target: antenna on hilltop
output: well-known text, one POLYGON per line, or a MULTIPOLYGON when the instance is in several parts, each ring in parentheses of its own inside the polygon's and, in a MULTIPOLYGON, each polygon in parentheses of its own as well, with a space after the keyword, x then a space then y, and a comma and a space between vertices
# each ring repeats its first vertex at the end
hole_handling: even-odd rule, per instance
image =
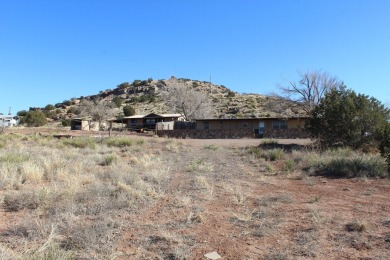
POLYGON ((11 112, 11 107, 9 107, 9 111, 8 115, 12 115, 11 112))

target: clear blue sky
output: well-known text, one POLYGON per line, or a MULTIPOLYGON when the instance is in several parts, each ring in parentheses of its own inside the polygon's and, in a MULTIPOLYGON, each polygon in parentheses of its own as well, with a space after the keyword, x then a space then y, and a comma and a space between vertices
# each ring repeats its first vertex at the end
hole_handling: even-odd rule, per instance
POLYGON ((390 100, 390 0, 272 0, 267 1, 253 0, 91 0, 0 0, 0 112, 8 114, 8 107, 12 107, 13 112, 58 102, 75 97, 97 94, 101 90, 111 89, 123 82, 131 82, 136 79, 166 79, 172 76, 209 81, 210 75, 213 83, 222 84, 238 92, 268 94, 275 91, 278 84, 283 84, 285 78, 295 81, 299 79, 297 71, 322 70, 338 77, 351 89, 375 97, 387 104, 390 100))

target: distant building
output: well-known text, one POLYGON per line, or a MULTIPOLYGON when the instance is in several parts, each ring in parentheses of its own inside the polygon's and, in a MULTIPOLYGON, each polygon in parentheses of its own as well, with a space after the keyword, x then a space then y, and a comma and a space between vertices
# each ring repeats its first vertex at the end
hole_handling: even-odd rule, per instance
POLYGON ((11 127, 18 126, 20 122, 20 118, 18 116, 10 115, 0 115, 0 127, 11 127))
POLYGON ((124 117, 120 119, 110 120, 110 122, 120 123, 125 124, 127 128, 135 130, 144 129, 155 130, 157 125, 160 123, 164 123, 165 126, 172 125, 174 124, 172 123, 178 121, 182 121, 184 120, 181 114, 158 114, 150 113, 152 114, 144 115, 136 115, 132 116, 124 117), (172 122, 169 125, 168 122, 172 122))
MULTIPOLYGON (((71 120, 71 130, 75 130, 94 131, 99 131, 100 125, 99 127, 99 122, 91 120, 92 119, 82 118, 75 118, 71 120)), ((101 124, 105 126, 105 123, 103 123, 101 124)))

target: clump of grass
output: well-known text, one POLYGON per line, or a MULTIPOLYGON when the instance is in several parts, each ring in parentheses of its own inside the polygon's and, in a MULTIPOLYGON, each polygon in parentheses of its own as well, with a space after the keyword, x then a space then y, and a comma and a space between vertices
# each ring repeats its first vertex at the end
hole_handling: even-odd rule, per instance
POLYGON ((0 155, 0 162, 14 164, 18 164, 29 160, 29 156, 18 152, 11 152, 0 155))
POLYGON ((73 147, 78 148, 89 148, 94 149, 96 146, 96 140, 92 138, 88 137, 77 137, 79 138, 66 139, 62 140, 62 142, 64 145, 73 147))
POLYGON ((283 170, 287 172, 288 173, 292 173, 290 172, 294 171, 295 167, 295 161, 290 159, 286 159, 288 160, 284 161, 283 170))
POLYGON ((214 145, 215 144, 209 144, 211 145, 206 145, 202 148, 214 151, 218 150, 218 146, 214 145))
POLYGON ((360 232, 360 233, 365 231, 366 229, 366 225, 365 223, 355 222, 357 221, 353 222, 347 223, 345 227, 346 231, 351 232, 360 232))
POLYGON ((195 159, 197 160, 193 160, 187 167, 187 171, 190 172, 212 172, 213 170, 213 165, 210 165, 212 164, 206 162, 202 159, 195 159))
MULTIPOLYGON (((126 147, 134 145, 134 140, 127 137, 110 137, 104 141, 107 146, 112 147, 126 147)), ((136 144, 141 144, 139 143, 138 142, 139 140, 143 140, 144 139, 139 139, 136 144)))
POLYGON ((258 158, 262 158, 268 161, 274 161, 282 159, 282 158, 284 154, 284 150, 280 148, 276 148, 267 150, 264 150, 258 147, 249 147, 248 150, 248 152, 258 158))
POLYGON ((100 164, 103 166, 108 166, 114 164, 117 160, 117 156, 113 154, 105 156, 102 163, 100 164))
POLYGON ((311 152, 301 156, 307 159, 301 162, 303 168, 312 173, 316 173, 327 176, 342 178, 365 177, 388 177, 387 165, 385 159, 379 155, 376 155, 359 153, 348 148, 341 148, 337 149, 331 149, 322 153, 316 152, 311 152))
POLYGON ((282 159, 282 158, 284 154, 284 150, 279 148, 273 148, 275 149, 265 150, 261 156, 261 157, 269 161, 274 161, 282 159))
POLYGON ((262 145, 269 145, 269 146, 273 145, 277 145, 279 142, 278 140, 274 139, 263 139, 262 141, 262 145))

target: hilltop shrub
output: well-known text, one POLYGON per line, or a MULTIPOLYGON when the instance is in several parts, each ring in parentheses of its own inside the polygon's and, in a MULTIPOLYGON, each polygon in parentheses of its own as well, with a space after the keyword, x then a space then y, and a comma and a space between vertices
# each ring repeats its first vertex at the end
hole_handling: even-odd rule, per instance
POLYGON ((54 110, 55 108, 56 107, 51 104, 47 104, 49 105, 46 105, 45 110, 54 110))
POLYGON ((73 103, 69 100, 65 100, 64 102, 63 100, 63 104, 67 106, 71 106, 72 104, 73 103))
POLYGON ((228 99, 229 98, 235 97, 235 93, 233 91, 229 91, 227 95, 228 99))

